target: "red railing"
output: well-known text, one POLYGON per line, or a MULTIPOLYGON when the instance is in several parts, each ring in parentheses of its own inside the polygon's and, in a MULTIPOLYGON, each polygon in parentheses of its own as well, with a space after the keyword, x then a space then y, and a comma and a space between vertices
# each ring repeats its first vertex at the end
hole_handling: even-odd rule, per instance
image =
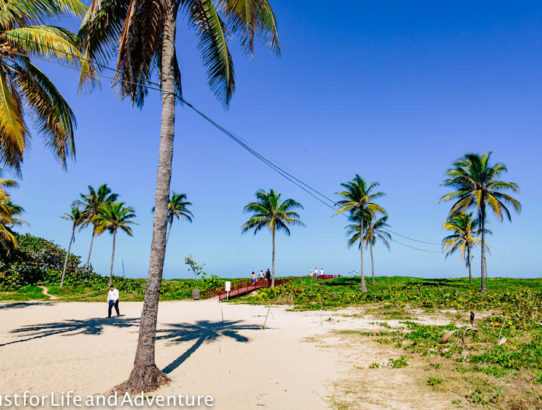
POLYGON ((332 279, 336 277, 335 275, 320 275, 315 277, 317 278, 315 279, 321 280, 325 280, 332 279))
MULTIPOLYGON (((229 298, 240 296, 262 288, 270 287, 272 281, 264 279, 260 279, 254 282, 250 279, 237 280, 239 281, 232 282, 231 287, 229 292, 226 292, 224 286, 210 289, 202 293, 201 299, 209 299, 218 296, 220 301, 229 298)), ((275 286, 279 286, 301 277, 288 277, 290 278, 275 279, 275 286)), ((333 275, 319 275, 314 279, 323 280, 333 279, 338 276, 333 275)))
MULTIPOLYGON (((218 296, 220 301, 231 298, 243 295, 251 292, 258 289, 263 288, 269 287, 271 284, 271 280, 261 279, 254 282, 250 281, 252 280, 244 281, 241 283, 237 282, 233 284, 229 292, 227 292, 223 289, 221 293, 218 296)), ((292 278, 275 279, 275 286, 279 286, 299 278, 300 277, 290 277, 292 278)))
POLYGON ((217 296, 222 292, 224 287, 222 286, 218 287, 217 287, 209 289, 201 293, 200 299, 209 299, 217 296))

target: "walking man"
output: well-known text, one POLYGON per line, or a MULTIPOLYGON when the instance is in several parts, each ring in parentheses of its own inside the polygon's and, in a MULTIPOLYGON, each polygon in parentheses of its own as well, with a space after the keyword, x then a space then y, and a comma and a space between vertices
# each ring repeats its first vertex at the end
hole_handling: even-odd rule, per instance
POLYGON ((108 318, 111 318, 112 309, 114 306, 118 317, 120 315, 119 310, 119 291, 112 285, 111 284, 108 294, 108 318))

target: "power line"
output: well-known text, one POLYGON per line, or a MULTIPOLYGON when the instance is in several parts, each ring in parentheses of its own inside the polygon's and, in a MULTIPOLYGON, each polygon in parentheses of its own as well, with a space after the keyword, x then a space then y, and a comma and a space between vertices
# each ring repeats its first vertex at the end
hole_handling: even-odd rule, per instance
MULTIPOLYGON (((315 188, 295 176, 274 163, 251 147, 248 142, 233 132, 224 127, 205 114, 177 93, 173 92, 172 94, 180 101, 191 109, 197 114, 211 124, 229 138, 272 169, 280 175, 329 208, 335 210, 335 201, 315 188)), ((96 62, 50 46, 36 42, 30 39, 22 39, 25 41, 33 43, 70 56, 72 59, 85 61, 89 63, 116 73, 116 69, 96 62)), ((116 77, 107 76, 101 73, 96 73, 97 77, 108 79, 114 81, 121 81, 127 84, 136 85, 148 89, 164 92, 158 83, 150 81, 146 83, 134 82, 116 77)), ((57 65, 61 67, 72 69, 79 72, 80 70, 74 66, 59 63, 50 59, 41 58, 40 56, 32 56, 32 58, 48 63, 57 65)), ((387 230, 390 232, 405 239, 428 245, 440 246, 440 244, 418 240, 405 235, 400 234, 391 230, 387 230)), ((418 248, 392 239, 397 244, 416 250, 429 253, 441 253, 418 248)), ((15 50, 0 47, 3 51, 25 57, 29 57, 27 54, 21 53, 15 50)), ((21 38, 10 33, 3 33, 20 39, 21 38)))
POLYGON ((406 244, 396 240, 396 239, 391 238, 392 242, 393 242, 402 246, 419 251, 435 254, 441 254, 441 252, 437 252, 437 251, 423 249, 406 244))
POLYGON ((428 242, 415 239, 399 233, 393 231, 389 229, 387 230, 392 233, 394 233, 393 234, 403 238, 406 239, 416 242, 428 245, 437 246, 439 246, 440 248, 441 244, 440 243, 428 242))

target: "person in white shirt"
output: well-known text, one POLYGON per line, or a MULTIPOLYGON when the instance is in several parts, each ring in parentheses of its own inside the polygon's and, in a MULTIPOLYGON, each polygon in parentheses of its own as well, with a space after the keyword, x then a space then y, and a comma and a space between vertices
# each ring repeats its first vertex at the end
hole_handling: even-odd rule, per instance
POLYGON ((111 318, 112 309, 114 306, 118 317, 120 315, 119 310, 119 291, 112 285, 111 284, 108 294, 108 318, 111 318))
POLYGON ((319 273, 318 269, 316 266, 314 272, 316 277, 318 277, 319 273))
POLYGON ((324 276, 322 275, 324 275, 324 270, 322 267, 320 270, 320 275, 324 276))
POLYGON ((262 269, 259 274, 258 279, 260 280, 264 279, 264 273, 262 269))

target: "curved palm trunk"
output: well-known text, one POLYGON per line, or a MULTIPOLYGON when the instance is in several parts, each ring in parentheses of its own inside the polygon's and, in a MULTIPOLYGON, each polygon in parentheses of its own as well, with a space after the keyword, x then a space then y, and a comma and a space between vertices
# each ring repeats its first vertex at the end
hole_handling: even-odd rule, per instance
POLYGON ((481 292, 486 292, 486 267, 485 244, 485 208, 486 207, 482 206, 480 219, 481 219, 482 238, 481 241, 481 292))
POLYGON ((113 270, 114 264, 115 246, 116 234, 116 230, 113 231, 112 249, 112 253, 110 267, 110 272, 109 287, 111 287, 113 282, 113 270))
POLYGON ((93 242, 95 235, 95 231, 96 229, 94 225, 93 227, 91 239, 89 251, 86 263, 85 262, 85 267, 89 268, 88 267, 90 266, 90 262, 91 254, 93 246, 93 242))
POLYGON ((118 390, 132 393, 149 392, 168 382, 169 378, 155 365, 155 346, 159 299, 166 245, 167 216, 172 166, 175 113, 175 93, 173 64, 175 41, 176 19, 174 2, 170 0, 168 7, 168 16, 165 22, 162 47, 162 111, 160 141, 157 180, 155 194, 155 210, 153 220, 153 232, 149 270, 143 308, 141 318, 137 348, 133 368, 128 381, 118 386, 118 390))
POLYGON ((61 289, 63 286, 64 280, 67 267, 67 264, 71 249, 71 247, 73 240, 76 227, 75 223, 74 222, 71 235, 64 262, 60 285, 61 289))
POLYGON ((271 287, 274 287, 275 285, 275 230, 273 227, 272 234, 272 276, 271 287))
POLYGON ((372 285, 375 285, 375 279, 374 262, 373 249, 373 245, 371 241, 370 244, 370 253, 371 259, 372 277, 372 285))
POLYGON ((471 251, 470 246, 467 246, 467 262, 469 278, 469 283, 472 283, 472 279, 471 262, 471 251))
POLYGON ((360 271, 361 279, 361 288, 363 293, 367 293, 367 289, 365 281, 364 272, 364 259, 363 244, 362 240, 364 231, 364 228, 363 217, 361 217, 360 228, 360 243, 361 265, 360 271))
POLYGON ((167 229, 166 244, 166 248, 168 243, 169 242, 169 238, 171 233, 172 225, 173 221, 170 221, 167 229))

